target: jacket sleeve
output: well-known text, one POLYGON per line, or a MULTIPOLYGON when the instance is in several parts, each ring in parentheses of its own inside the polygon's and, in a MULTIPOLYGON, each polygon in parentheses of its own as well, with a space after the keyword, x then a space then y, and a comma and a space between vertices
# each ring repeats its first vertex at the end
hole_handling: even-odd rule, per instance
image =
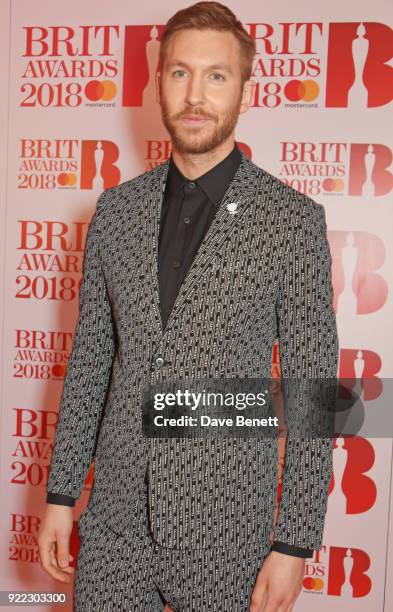
POLYGON ((46 502, 51 504, 67 506, 71 507, 75 506, 76 501, 73 497, 56 493, 53 493, 48 491, 47 494, 46 502))
POLYGON ((108 191, 104 191, 99 198, 87 231, 83 259, 83 277, 79 292, 79 313, 74 335, 71 353, 69 358, 60 401, 59 414, 46 492, 76 499, 80 496, 93 456, 98 428, 108 389, 115 349, 111 310, 102 269, 99 249, 100 239, 100 220, 108 191))
MULTIPOLYGON (((276 306, 281 374, 283 379, 306 380, 336 379, 338 366, 338 339, 335 313, 333 309, 333 291, 331 275, 332 260, 327 238, 325 208, 307 197, 301 229, 297 230, 286 260, 280 282, 276 306)), ((308 549, 321 549, 328 495, 328 489, 332 472, 332 435, 324 437, 296 435, 289 429, 286 441, 285 459, 282 476, 282 490, 274 538, 277 544, 275 549, 285 551, 285 545, 308 549)))

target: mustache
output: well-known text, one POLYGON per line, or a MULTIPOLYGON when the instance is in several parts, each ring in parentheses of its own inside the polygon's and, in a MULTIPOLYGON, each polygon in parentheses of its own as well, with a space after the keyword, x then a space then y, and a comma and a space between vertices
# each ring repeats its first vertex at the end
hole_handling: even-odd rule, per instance
POLYGON ((210 119, 216 120, 216 116, 204 112, 197 109, 189 109, 176 114, 173 117, 174 120, 180 119, 188 115, 192 115, 205 118, 210 119))

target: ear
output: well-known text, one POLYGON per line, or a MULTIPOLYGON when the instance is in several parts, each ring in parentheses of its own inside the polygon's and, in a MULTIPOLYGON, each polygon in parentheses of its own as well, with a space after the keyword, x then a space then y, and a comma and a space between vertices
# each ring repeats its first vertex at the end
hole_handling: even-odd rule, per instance
POLYGON ((156 99, 159 104, 160 104, 160 86, 161 76, 161 72, 157 71, 159 72, 156 72, 155 80, 156 84, 156 99))
POLYGON ((242 113, 248 110, 252 103, 255 89, 256 85, 256 81, 249 79, 243 85, 243 90, 240 108, 238 113, 242 113))

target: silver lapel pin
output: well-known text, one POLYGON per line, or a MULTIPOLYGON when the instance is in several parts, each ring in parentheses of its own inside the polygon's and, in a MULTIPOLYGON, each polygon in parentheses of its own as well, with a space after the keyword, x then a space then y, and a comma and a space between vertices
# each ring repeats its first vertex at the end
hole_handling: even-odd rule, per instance
POLYGON ((237 212, 237 208, 239 203, 237 202, 230 202, 232 203, 227 203, 226 207, 229 213, 232 214, 236 214, 237 212))

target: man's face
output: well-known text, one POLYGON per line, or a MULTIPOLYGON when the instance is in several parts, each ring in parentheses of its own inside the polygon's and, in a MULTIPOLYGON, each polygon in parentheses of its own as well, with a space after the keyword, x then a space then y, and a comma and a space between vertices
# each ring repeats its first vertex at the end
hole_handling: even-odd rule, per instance
POLYGON ((197 30, 192 29, 175 32, 168 42, 157 90, 158 100, 161 105, 163 122, 171 137, 173 146, 181 153, 200 154, 213 150, 228 138, 234 130, 240 113, 248 109, 252 92, 249 80, 242 88, 241 81, 240 48, 237 40, 232 33, 209 30, 197 30))

